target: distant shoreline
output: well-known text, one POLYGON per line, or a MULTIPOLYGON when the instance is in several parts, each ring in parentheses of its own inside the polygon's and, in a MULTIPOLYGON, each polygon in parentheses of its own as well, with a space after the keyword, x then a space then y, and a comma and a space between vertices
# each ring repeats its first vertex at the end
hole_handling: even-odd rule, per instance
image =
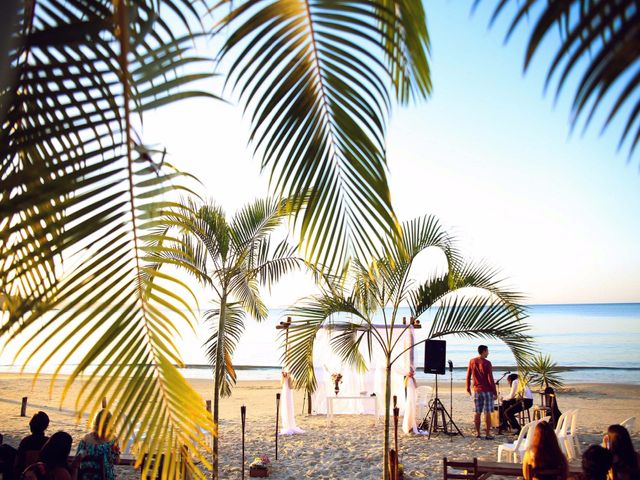
MULTIPOLYGON (((561 371, 586 370, 603 370, 636 371, 640 371, 640 367, 597 366, 574 366, 568 365, 566 366, 556 366, 556 368, 561 371)), ((266 366, 262 365, 234 365, 234 370, 278 370, 283 369, 281 365, 266 366)), ((209 364, 186 364, 182 366, 174 364, 175 367, 182 369, 207 370, 212 368, 209 364)), ((14 369, 22 368, 18 365, 6 365, 0 365, 0 373, 17 373, 14 369)), ((493 371, 500 370, 511 370, 516 371, 518 367, 515 365, 492 365, 493 371)), ((467 366, 461 366, 453 367, 453 371, 463 371, 467 369, 467 366)), ((66 364, 65 367, 74 367, 78 364, 66 364)), ((25 370, 24 374, 36 373, 29 370, 25 370)), ((418 371, 421 372, 420 366, 418 366, 418 371)), ((140 367, 145 364, 139 364, 140 367)))
MULTIPOLYGON (((561 371, 586 370, 599 370, 640 371, 640 367, 597 366, 574 366, 569 365, 565 366, 557 366, 556 368, 561 371)), ((234 370, 278 370, 283 369, 281 365, 266 366, 262 365, 234 365, 234 370)), ((186 364, 182 366, 173 364, 176 367, 182 369, 207 370, 212 368, 209 364, 186 364)), ((22 368, 18 365, 0 365, 0 373, 16 373, 13 369, 22 368)), ((493 370, 511 370, 516 371, 518 367, 515 365, 493 365, 493 370)), ((453 367, 453 371, 463 371, 467 369, 467 366, 462 366, 453 367)), ((78 364, 66 364, 65 367, 74 367, 78 364)), ((36 373, 28 370, 23 373, 28 374, 36 373)), ((421 373, 421 369, 418 365, 418 369, 421 373)))

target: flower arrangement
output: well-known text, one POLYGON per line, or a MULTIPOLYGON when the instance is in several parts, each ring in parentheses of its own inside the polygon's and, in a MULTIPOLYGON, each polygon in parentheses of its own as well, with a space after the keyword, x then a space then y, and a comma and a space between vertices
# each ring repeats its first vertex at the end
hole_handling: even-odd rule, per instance
POLYGON ((262 455, 254 458, 254 459, 250 465, 250 467, 260 468, 267 469, 271 463, 271 462, 270 458, 266 455, 262 455))
POLYGON ((269 477, 269 470, 271 462, 270 458, 266 455, 262 455, 254 458, 254 459, 250 465, 250 477, 269 477))
POLYGON ((287 371, 282 371, 281 385, 283 385, 286 383, 289 388, 291 388, 292 387, 291 382, 291 378, 287 371))

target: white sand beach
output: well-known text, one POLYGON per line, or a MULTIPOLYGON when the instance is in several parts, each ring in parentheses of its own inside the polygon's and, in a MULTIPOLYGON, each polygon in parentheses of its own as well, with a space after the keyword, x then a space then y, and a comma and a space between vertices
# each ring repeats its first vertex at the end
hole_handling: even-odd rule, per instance
MULTIPOLYGON (((373 416, 359 415, 337 415, 329 425, 325 416, 306 416, 302 414, 303 396, 297 391, 295 401, 298 424, 306 434, 279 438, 279 460, 273 462, 272 479, 380 479, 383 429, 382 420, 376 424, 373 416)), ((275 400, 280 384, 274 381, 238 382, 232 397, 221 400, 221 478, 232 480, 241 478, 241 458, 240 405, 247 405, 246 452, 246 468, 254 455, 265 454, 273 458, 275 454, 275 400)), ((495 460, 498 445, 511 437, 498 435, 494 441, 476 439, 472 432, 472 405, 461 384, 453 384, 453 417, 466 437, 449 437, 442 435, 430 438, 399 433, 400 460, 405 466, 406 478, 442 478, 442 458, 471 459, 495 460)), ((32 377, 4 373, 0 378, 0 430, 6 443, 16 445, 28 430, 28 420, 34 412, 41 409, 47 411, 51 419, 49 431, 66 430, 77 441, 86 430, 85 419, 78 423, 70 410, 75 397, 73 389, 59 411, 59 397, 64 379, 57 379, 49 398, 49 377, 43 376, 32 387, 32 377), (27 418, 20 417, 20 398, 29 396, 27 418)), ((603 431, 610 423, 617 423, 631 416, 640 417, 640 385, 588 384, 568 385, 558 398, 560 409, 579 408, 579 438, 583 445, 599 442, 603 431)), ((205 400, 212 397, 213 381, 189 380, 205 400)), ((118 467, 121 478, 139 478, 131 467, 118 467)), ((449 390, 447 386, 441 389, 441 397, 449 409, 449 390)), ((640 447, 640 434, 633 432, 632 437, 636 445, 640 447)))

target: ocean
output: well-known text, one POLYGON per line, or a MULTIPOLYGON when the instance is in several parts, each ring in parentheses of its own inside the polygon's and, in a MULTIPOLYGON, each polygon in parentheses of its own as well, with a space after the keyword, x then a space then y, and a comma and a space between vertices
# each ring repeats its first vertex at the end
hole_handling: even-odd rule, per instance
MULTIPOLYGON (((566 369, 561 375, 565 383, 625 383, 640 384, 640 303, 619 304, 580 304, 532 305, 528 307, 528 321, 539 352, 550 355, 557 364, 566 369)), ((279 379, 282 349, 279 331, 275 327, 280 321, 285 319, 286 311, 281 309, 271 309, 267 320, 260 323, 250 320, 236 350, 234 362, 240 380, 260 380, 279 379)), ((488 344, 496 378, 516 364, 508 348, 500 342, 485 340, 447 337, 447 360, 451 360, 454 366, 453 381, 463 381, 469 358, 475 356, 477 344, 483 343, 488 344)), ((203 325, 193 334, 189 334, 177 342, 187 368, 180 369, 187 378, 212 378, 202 346, 204 340, 209 334, 208 327, 203 325)), ((432 318, 425 314, 420 320, 424 327, 416 332, 416 342, 426 338, 432 318)), ((418 345, 415 354, 418 378, 429 378, 420 370, 424 357, 424 345, 418 345)), ((20 368, 8 364, 4 354, 0 371, 16 371, 20 368)), ((72 364, 63 366, 62 373, 70 371, 72 364)), ((400 312, 400 317, 410 315, 407 309, 400 312)), ((47 367, 44 372, 53 370, 47 367)), ((447 371, 446 380, 450 378, 447 371)))
MULTIPOLYGON (((528 322, 531 326, 531 334, 535 340, 537 350, 544 354, 549 354, 558 365, 570 369, 561 373, 565 383, 629 383, 640 384, 640 303, 621 304, 592 304, 532 305, 528 307, 528 322)), ((278 379, 281 351, 276 325, 285 318, 285 310, 271 310, 268 320, 261 323, 249 322, 235 354, 234 363, 238 368, 238 379, 278 379)), ((515 361, 508 348, 500 342, 447 337, 447 359, 452 361, 454 366, 453 381, 463 381, 469 358, 475 356, 477 344, 484 343, 489 346, 491 360, 498 375, 515 365, 515 361)), ((192 351, 184 360, 191 367, 183 370, 184 376, 210 378, 210 369, 197 360, 201 357, 192 351)), ((425 338, 429 329, 431 317, 421 318, 424 328, 416 331, 416 342, 425 338)), ((424 357, 424 345, 418 345, 415 352, 416 366, 422 365, 424 357)), ((399 314, 408 318, 410 314, 407 308, 399 314)), ((428 376, 419 370, 417 374, 418 378, 428 376)))

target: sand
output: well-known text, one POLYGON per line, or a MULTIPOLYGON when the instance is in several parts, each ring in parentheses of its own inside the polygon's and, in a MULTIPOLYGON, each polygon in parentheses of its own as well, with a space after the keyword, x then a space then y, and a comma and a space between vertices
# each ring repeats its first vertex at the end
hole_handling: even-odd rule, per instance
MULTIPOLYGON (((376 424, 373 416, 357 415, 337 415, 329 425, 325 416, 306 416, 302 414, 303 395, 296 391, 295 401, 298 426, 306 430, 304 435, 279 437, 279 455, 273 466, 271 479, 377 479, 381 477, 381 462, 383 433, 382 420, 376 424)), ((238 382, 232 397, 221 400, 221 479, 240 479, 241 464, 240 405, 247 405, 246 452, 247 466, 254 455, 267 454, 273 459, 275 452, 275 399, 280 384, 274 381, 238 382)), ((496 460, 497 446, 512 437, 501 436, 492 441, 476 438, 472 431, 472 404, 461 385, 453 385, 453 417, 466 437, 448 437, 441 435, 430 438, 399 433, 400 460, 405 466, 406 478, 442 478, 442 458, 471 459, 496 460)), ((3 373, 0 377, 0 433, 4 434, 4 442, 15 446, 28 431, 28 419, 37 410, 46 410, 51 419, 50 432, 61 429, 70 433, 76 441, 85 433, 86 419, 77 421, 71 410, 75 393, 71 391, 60 411, 59 397, 63 380, 57 380, 53 386, 53 395, 49 398, 49 378, 43 375, 32 388, 31 377, 3 373), (29 396, 27 418, 20 417, 20 398, 29 396)), ((640 417, 640 385, 574 384, 559 394, 558 401, 561 410, 579 408, 579 435, 583 446, 599 442, 606 427, 632 416, 640 417)), ((204 399, 211 399, 212 381, 189 380, 204 399)), ((120 478, 137 478, 131 467, 119 467, 120 478)), ((449 390, 448 386, 440 391, 444 403, 449 409, 449 390)), ((634 443, 640 447, 640 434, 633 432, 634 443)))

